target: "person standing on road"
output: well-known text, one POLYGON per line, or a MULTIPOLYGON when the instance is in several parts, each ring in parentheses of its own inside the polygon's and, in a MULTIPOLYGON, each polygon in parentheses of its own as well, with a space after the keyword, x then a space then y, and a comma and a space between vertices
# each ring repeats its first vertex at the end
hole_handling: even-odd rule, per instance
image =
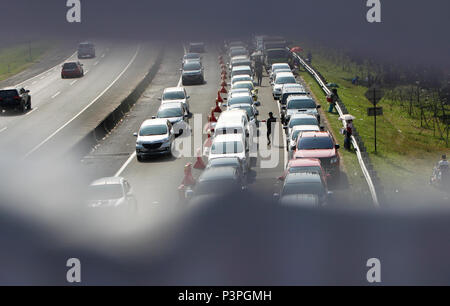
POLYGON ((335 89, 334 87, 332 90, 332 93, 330 99, 332 99, 328 102, 330 102, 330 105, 328 111, 329 113, 333 113, 333 111, 339 98, 336 87, 335 89))
POLYGON ((349 152, 351 149, 351 138, 353 131, 353 125, 352 120, 348 120, 346 125, 345 134, 344 146, 349 152))
POLYGON ((273 116, 273 112, 269 112, 269 117, 266 121, 267 127, 267 137, 268 143, 266 144, 270 145, 271 144, 272 126, 272 125, 276 123, 277 119, 273 116))
POLYGON ((263 67, 262 61, 258 58, 255 63, 255 71, 257 78, 257 82, 258 86, 261 86, 262 83, 263 67))

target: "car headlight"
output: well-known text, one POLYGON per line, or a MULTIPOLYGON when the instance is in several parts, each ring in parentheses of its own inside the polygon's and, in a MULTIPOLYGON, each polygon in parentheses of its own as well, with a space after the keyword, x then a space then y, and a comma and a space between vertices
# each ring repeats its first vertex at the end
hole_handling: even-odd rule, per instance
POLYGON ((163 142, 162 147, 166 147, 170 145, 170 139, 168 138, 164 139, 163 142))
POLYGON ((335 157, 331 159, 330 162, 332 164, 337 163, 338 162, 338 158, 336 157, 335 157))

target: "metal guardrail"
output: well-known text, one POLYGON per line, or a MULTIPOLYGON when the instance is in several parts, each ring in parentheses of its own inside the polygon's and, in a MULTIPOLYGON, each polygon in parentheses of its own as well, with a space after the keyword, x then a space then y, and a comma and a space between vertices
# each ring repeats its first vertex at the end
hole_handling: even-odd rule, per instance
MULTIPOLYGON (((374 183, 367 166, 366 165, 362 156, 361 150, 355 137, 352 134, 351 138, 354 149, 355 148, 359 164, 363 173, 369 188, 375 206, 379 207, 379 201, 374 183)), ((300 62, 303 67, 311 74, 325 93, 327 95, 331 94, 330 90, 322 79, 320 75, 301 58, 298 54, 291 52, 300 62)), ((344 113, 341 107, 342 101, 337 101, 341 103, 336 103, 336 109, 341 117, 344 113)), ((343 121, 344 129, 346 126, 345 120, 343 121)))

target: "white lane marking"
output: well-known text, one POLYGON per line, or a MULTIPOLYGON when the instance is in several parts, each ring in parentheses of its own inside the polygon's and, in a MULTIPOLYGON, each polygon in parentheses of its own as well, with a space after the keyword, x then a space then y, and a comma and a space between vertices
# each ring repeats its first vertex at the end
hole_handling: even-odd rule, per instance
POLYGON ((14 87, 20 87, 24 84, 34 79, 39 77, 41 80, 46 77, 44 76, 43 78, 42 76, 56 68, 60 66, 65 62, 71 58, 76 55, 77 51, 74 52, 74 53, 67 58, 62 62, 43 72, 22 82, 13 86, 14 87))
POLYGON ((38 107, 34 107, 32 110, 26 113, 26 116, 30 115, 32 113, 38 109, 38 107))
POLYGON ((39 80, 43 80, 46 76, 43 76, 39 78, 41 79, 39 80))
POLYGON ((90 70, 86 70, 85 72, 84 70, 84 75, 86 75, 89 71, 90 70))
POLYGON ((69 84, 71 85, 75 84, 78 80, 79 79, 73 81, 69 84))
POLYGON ((6 129, 7 131, 7 127, 2 127, 4 128, 0 129, 0 133, 5 131, 6 129))
POLYGON ((114 176, 115 177, 117 177, 121 175, 122 173, 132 161, 136 156, 136 151, 134 151, 129 157, 127 160, 122 166, 116 173, 114 176))
POLYGON ((51 95, 51 99, 53 99, 57 97, 61 92, 59 91, 56 93, 52 96, 51 95))
POLYGON ((105 53, 104 52, 101 56, 101 58, 104 58, 105 57, 105 53))
POLYGON ((37 83, 37 81, 33 81, 32 84, 33 85, 37 83))
POLYGON ((36 146, 24 156, 26 158, 37 150, 43 145, 46 143, 58 133, 73 121, 77 118, 87 109, 105 94, 122 76, 128 69, 135 60, 140 50, 141 46, 139 45, 134 55, 131 59, 130 61, 120 74, 116 77, 110 85, 106 88, 93 100, 78 113, 63 125, 50 135, 43 141, 36 146))
POLYGON ((92 65, 96 66, 99 62, 100 61, 97 61, 92 65))
MULTIPOLYGON (((125 163, 123 164, 119 170, 115 175, 115 177, 117 177, 121 175, 122 173, 136 156, 136 151, 134 151, 129 157, 125 163)), ((182 75, 180 75, 180 78, 178 82, 177 87, 180 87, 182 82, 182 75)), ((184 44, 183 47, 185 54, 186 52, 186 48, 184 44)))

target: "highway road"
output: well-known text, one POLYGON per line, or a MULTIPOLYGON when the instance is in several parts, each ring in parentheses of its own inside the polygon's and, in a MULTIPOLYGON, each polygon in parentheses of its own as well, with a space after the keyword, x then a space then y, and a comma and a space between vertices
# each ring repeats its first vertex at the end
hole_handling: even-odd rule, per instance
MULTIPOLYGON (((121 102, 124 97, 133 89, 149 70, 154 63, 161 46, 159 43, 121 42, 117 43, 98 42, 96 46, 97 58, 79 60, 84 66, 85 75, 81 78, 62 79, 60 75, 61 68, 59 64, 55 67, 25 81, 17 84, 31 91, 32 101, 32 109, 25 114, 9 113, 2 114, 0 118, 0 148, 1 154, 13 155, 17 157, 44 157, 57 156, 65 153, 121 102)), ((66 61, 78 60, 74 52, 66 61)))

